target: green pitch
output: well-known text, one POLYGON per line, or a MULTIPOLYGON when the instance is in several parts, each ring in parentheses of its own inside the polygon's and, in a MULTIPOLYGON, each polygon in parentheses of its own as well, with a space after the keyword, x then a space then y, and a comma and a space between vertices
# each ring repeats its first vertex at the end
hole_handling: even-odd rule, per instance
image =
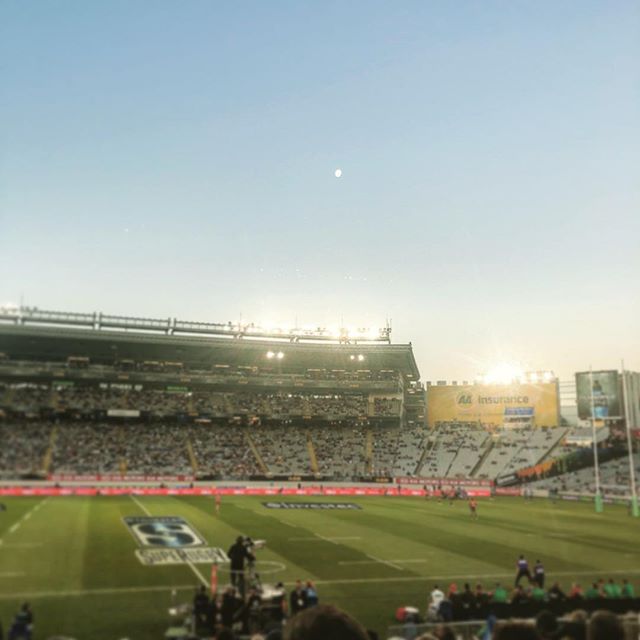
MULTIPOLYGON (((264 582, 314 579, 321 600, 342 606, 369 627, 384 633, 398 605, 426 606, 426 595, 434 584, 464 583, 466 577, 490 587, 498 580, 511 584, 517 555, 524 552, 532 563, 539 557, 545 564, 549 584, 557 579, 567 588, 574 579, 584 584, 598 577, 630 578, 638 590, 640 575, 639 523, 621 507, 607 507, 604 514, 596 515, 591 504, 575 503, 525 502, 519 499, 481 500, 477 522, 471 519, 465 502, 450 505, 416 498, 309 498, 277 497, 284 502, 356 502, 362 510, 272 510, 262 506, 269 498, 247 497, 224 498, 220 515, 214 515, 214 499, 197 497, 4 498, 8 510, 0 514, 0 617, 6 629, 21 602, 29 599, 36 614, 36 636, 41 639, 55 633, 94 640, 159 639, 171 622, 168 612, 175 588, 177 604, 191 600, 195 586, 209 581, 210 565, 144 566, 134 553, 139 546, 122 518, 143 515, 183 517, 211 546, 227 549, 239 533, 267 540, 267 547, 257 553, 264 582)), ((221 583, 226 582, 227 573, 220 571, 221 583)))

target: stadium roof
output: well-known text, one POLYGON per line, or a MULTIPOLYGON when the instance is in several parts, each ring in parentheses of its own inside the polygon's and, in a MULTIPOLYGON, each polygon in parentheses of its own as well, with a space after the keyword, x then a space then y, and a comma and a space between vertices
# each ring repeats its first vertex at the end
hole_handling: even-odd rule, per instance
POLYGON ((303 372, 309 369, 368 369, 373 370, 394 369, 415 380, 419 379, 419 371, 410 344, 360 343, 356 344, 288 342, 278 342, 271 340, 230 338, 226 337, 173 335, 132 330, 123 331, 97 330, 86 328, 51 327, 11 324, 0 324, 0 351, 15 360, 65 361, 69 356, 88 357, 94 363, 109 364, 120 360, 181 362, 192 368, 209 369, 216 366, 258 366, 262 369, 275 369, 282 372, 303 372), (268 352, 279 352, 283 354, 281 359, 267 359, 268 352))

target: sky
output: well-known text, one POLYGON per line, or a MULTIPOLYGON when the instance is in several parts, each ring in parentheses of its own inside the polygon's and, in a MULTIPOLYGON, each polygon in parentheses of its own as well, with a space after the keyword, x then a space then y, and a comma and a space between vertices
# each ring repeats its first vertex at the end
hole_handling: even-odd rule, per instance
POLYGON ((390 319, 394 342, 412 342, 423 380, 467 379, 504 360, 533 370, 550 369, 568 379, 576 370, 640 366, 640 5, 635 0, 435 1, 144 1, 6 0, 0 4, 0 303, 20 303, 41 308, 220 322, 240 319, 267 324, 383 326, 390 319))

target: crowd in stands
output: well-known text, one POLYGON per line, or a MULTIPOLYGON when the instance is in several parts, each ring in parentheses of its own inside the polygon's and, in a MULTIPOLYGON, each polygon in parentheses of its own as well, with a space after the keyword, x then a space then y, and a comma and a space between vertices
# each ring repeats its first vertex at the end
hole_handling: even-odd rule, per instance
MULTIPOLYGON (((371 417, 387 418, 402 408, 399 398, 354 393, 334 394, 277 391, 267 392, 178 392, 73 386, 53 389, 34 386, 4 387, 0 392, 0 434, 5 445, 0 450, 0 475, 9 476, 41 471, 84 473, 178 474, 194 473, 241 480, 252 475, 318 474, 336 479, 349 479, 364 476, 394 477, 401 476, 493 479, 517 475, 521 470, 562 455, 566 448, 563 442, 569 429, 540 427, 494 428, 467 422, 440 422, 432 431, 419 426, 402 426, 402 421, 372 422, 371 417), (139 419, 118 421, 106 412, 134 409, 143 412, 139 419), (37 415, 46 406, 47 421, 37 415)), ((595 489, 592 465, 582 469, 541 479, 542 474, 530 476, 529 488, 593 493, 595 489)), ((624 495, 628 492, 629 472, 626 457, 601 462, 601 489, 605 495, 624 495)))
POLYGON ((227 478, 246 478, 255 474, 260 474, 261 470, 247 440, 244 428, 230 428, 219 425, 190 425, 187 432, 196 460, 198 473, 216 475, 227 478))
MULTIPOLYGON (((575 471, 535 481, 529 484, 530 488, 549 490, 555 492, 562 492, 595 493, 596 487, 593 467, 588 467, 575 471)), ((629 460, 627 455, 623 457, 605 462, 599 465, 601 492, 606 495, 615 496, 627 495, 629 491, 630 479, 629 460)), ((640 452, 636 452, 633 457, 636 478, 640 480, 640 452)))
POLYGON ((281 474, 308 475, 313 472, 307 442, 307 430, 293 428, 289 425, 284 426, 261 426, 250 430, 250 435, 261 457, 269 472, 276 475, 281 474))
POLYGON ((14 477, 18 475, 41 472, 45 454, 49 446, 51 429, 49 425, 38 422, 21 424, 19 428, 7 423, 0 422, 0 477, 14 477))
POLYGON ((128 410, 159 418, 165 418, 182 415, 228 418, 236 416, 245 416, 271 420, 298 418, 329 420, 339 420, 361 418, 394 418, 399 420, 402 414, 402 403, 400 399, 377 396, 370 403, 368 394, 348 392, 250 392, 190 391, 125 388, 119 386, 63 386, 51 389, 35 385, 15 388, 7 387, 0 394, 0 409, 19 415, 37 416, 41 414, 72 415, 86 416, 117 410, 128 410))
POLYGON ((332 428, 317 427, 310 427, 308 431, 314 446, 320 473, 339 479, 353 478, 366 475, 365 454, 365 436, 364 429, 360 427, 332 428))

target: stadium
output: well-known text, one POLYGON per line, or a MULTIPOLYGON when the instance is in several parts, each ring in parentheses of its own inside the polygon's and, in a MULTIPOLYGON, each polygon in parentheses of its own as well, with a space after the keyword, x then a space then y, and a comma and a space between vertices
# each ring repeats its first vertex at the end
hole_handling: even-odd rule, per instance
POLYGON ((37 612, 38 637, 116 638, 209 637, 221 620, 243 637, 273 627, 292 614, 297 592, 339 605, 381 637, 406 636, 448 621, 462 638, 478 632, 488 615, 534 617, 545 608, 559 615, 575 610, 639 611, 633 588, 640 578, 635 474, 639 469, 640 374, 613 370, 578 372, 574 381, 560 381, 548 370, 448 383, 422 381, 410 344, 393 344, 391 329, 266 328, 242 323, 214 323, 50 311, 21 307, 0 312, 0 491, 0 620, 10 621, 19 602, 28 601, 37 612), (509 601, 496 596, 505 585, 511 591, 518 557, 543 566, 541 584, 535 573, 509 601), (247 554, 241 570, 234 569, 234 544, 240 539, 247 554), (197 597, 212 593, 219 599, 199 610, 197 597), (433 594, 440 591, 447 606, 434 607, 433 594))

